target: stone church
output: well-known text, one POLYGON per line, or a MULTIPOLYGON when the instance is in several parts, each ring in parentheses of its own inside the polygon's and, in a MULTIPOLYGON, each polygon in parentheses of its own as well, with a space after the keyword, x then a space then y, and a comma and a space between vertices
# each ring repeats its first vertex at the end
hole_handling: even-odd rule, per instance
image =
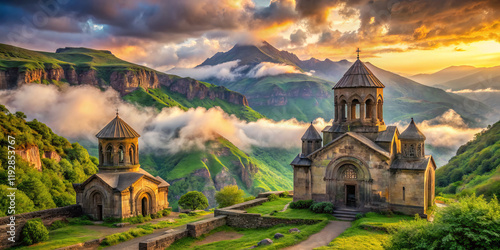
POLYGON ((358 59, 347 71, 334 87, 335 116, 333 124, 324 128, 322 138, 311 123, 302 138, 302 151, 291 163, 294 169, 294 200, 330 201, 338 208, 351 208, 362 211, 377 211, 390 210, 410 214, 419 214, 424 217, 434 200, 435 169, 436 165, 431 155, 425 155, 424 145, 426 137, 417 127, 412 118, 408 127, 401 134, 395 126, 386 126, 383 118, 384 86, 377 78, 359 59, 359 54, 358 59))
POLYGON ((138 153, 139 152, 138 141, 139 134, 131 127, 119 117, 118 112, 115 118, 96 135, 98 139, 99 169, 98 173, 93 175, 83 182, 78 184, 73 184, 76 194, 76 200, 77 204, 81 205, 84 213, 90 216, 95 220, 102 220, 107 217, 124 218, 142 215, 144 216, 155 213, 168 207, 169 204, 167 198, 169 184, 159 176, 155 177, 140 168, 138 153))

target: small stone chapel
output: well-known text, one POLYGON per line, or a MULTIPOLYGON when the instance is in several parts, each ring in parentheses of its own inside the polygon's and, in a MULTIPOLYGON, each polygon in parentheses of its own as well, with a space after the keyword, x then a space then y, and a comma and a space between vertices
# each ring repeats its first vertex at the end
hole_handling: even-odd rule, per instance
POLYGON ((412 118, 407 128, 401 134, 396 126, 386 126, 383 119, 384 85, 359 59, 359 53, 358 58, 333 88, 334 94, 335 115, 333 124, 324 128, 322 138, 311 123, 302 138, 302 151, 291 163, 294 170, 294 201, 299 200, 330 201, 338 208, 349 208, 361 211, 379 211, 390 210, 412 215, 418 213, 425 218, 428 208, 433 204, 435 189, 435 175, 436 165, 431 155, 425 155, 424 145, 426 137, 418 128, 412 118))
POLYGON ((144 170, 140 168, 138 152, 139 152, 138 141, 139 134, 135 130, 119 117, 118 112, 115 118, 96 135, 98 139, 99 165, 99 169, 98 173, 91 176, 83 183, 73 184, 76 194, 76 203, 82 206, 84 214, 91 216, 95 220, 102 220, 107 217, 120 218, 126 218, 141 215, 145 216, 156 213, 167 208, 169 204, 167 199, 169 184, 159 176, 154 177, 144 170))

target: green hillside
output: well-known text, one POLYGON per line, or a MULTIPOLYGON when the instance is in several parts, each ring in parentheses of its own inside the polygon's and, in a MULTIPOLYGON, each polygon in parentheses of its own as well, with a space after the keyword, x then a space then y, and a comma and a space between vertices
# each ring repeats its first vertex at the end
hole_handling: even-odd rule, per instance
POLYGON ((215 141, 207 142, 205 150, 194 150, 187 152, 180 152, 173 155, 141 154, 141 167, 153 174, 157 174, 166 180, 171 184, 169 191, 169 200, 172 207, 177 207, 177 200, 188 191, 195 190, 205 192, 212 206, 215 205, 213 194, 222 187, 231 184, 237 184, 248 195, 255 195, 263 191, 292 190, 293 170, 288 164, 296 154, 296 149, 291 150, 263 148, 253 148, 250 155, 239 149, 226 139, 221 137, 215 141))
POLYGON ((497 123, 480 133, 476 134, 475 138, 459 148, 456 155, 447 164, 436 171, 436 179, 437 193, 441 192, 451 194, 463 195, 473 193, 479 195, 484 194, 488 199, 495 195, 500 198, 500 122, 497 123))
MULTIPOLYGON (((184 110, 189 108, 204 107, 208 109, 217 106, 221 107, 226 113, 236 115, 238 118, 249 121, 255 121, 265 117, 248 106, 233 104, 218 98, 211 100, 208 98, 202 99, 196 98, 189 100, 182 94, 171 91, 166 86, 161 86, 161 88, 155 89, 150 88, 147 90, 141 87, 131 93, 124 96, 123 99, 131 103, 144 107, 154 107, 159 110, 165 107, 178 107, 184 110)), ((214 85, 210 84, 211 88, 218 88, 214 85)))
MULTIPOLYGON (((97 171, 98 158, 89 156, 88 151, 77 143, 70 144, 66 139, 53 133, 51 129, 44 124, 35 120, 28 122, 24 120, 25 116, 22 112, 10 113, 4 106, 0 104, 0 194, 4 197, 10 193, 8 180, 9 168, 8 156, 13 155, 8 153, 9 135, 15 138, 15 150, 21 150, 37 147, 43 169, 40 173, 18 155, 16 155, 15 164, 16 186, 16 213, 21 213, 76 204, 76 195, 71 183, 82 182, 97 171), (46 152, 53 152, 61 157, 59 162, 53 159, 41 158, 46 152)), ((0 216, 5 216, 8 210, 9 199, 1 199, 0 204, 0 216)))

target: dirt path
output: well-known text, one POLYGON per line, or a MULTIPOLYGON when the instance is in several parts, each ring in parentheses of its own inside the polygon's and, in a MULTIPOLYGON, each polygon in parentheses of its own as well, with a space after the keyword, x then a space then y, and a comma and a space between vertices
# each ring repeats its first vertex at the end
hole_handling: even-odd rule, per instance
MULTIPOLYGON (((140 242, 165 234, 166 231, 171 230, 183 230, 187 228, 186 224, 173 228, 156 229, 152 234, 150 234, 140 237, 135 238, 113 246, 107 247, 104 249, 109 250, 136 250, 139 248, 138 246, 140 242)), ((210 218, 214 216, 213 214, 210 214, 199 217, 198 219, 205 219, 210 218)))
POLYGON ((328 245, 332 240, 338 236, 348 228, 351 226, 351 222, 343 221, 330 221, 330 223, 324 228, 319 232, 310 236, 307 240, 301 242, 296 245, 289 247, 283 249, 290 250, 303 250, 314 249, 314 248, 328 245))
POLYGON ((221 231, 212 234, 208 236, 204 239, 195 243, 194 246, 202 245, 214 242, 222 241, 227 240, 232 240, 241 238, 243 235, 243 234, 235 232, 227 232, 221 231))

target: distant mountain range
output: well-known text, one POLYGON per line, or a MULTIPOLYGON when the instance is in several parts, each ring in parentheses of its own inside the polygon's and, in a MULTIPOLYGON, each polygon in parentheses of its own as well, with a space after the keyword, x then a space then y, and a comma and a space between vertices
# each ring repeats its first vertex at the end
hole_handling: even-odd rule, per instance
MULTIPOLYGON (((259 46, 251 45, 236 45, 230 50, 226 52, 219 52, 202 63, 196 68, 213 67, 225 63, 237 61, 239 66, 232 69, 242 76, 233 80, 220 79, 215 77, 204 79, 209 82, 226 87, 243 94, 248 98, 249 104, 252 108, 266 116, 275 120, 295 118, 304 121, 310 121, 318 117, 322 117, 328 120, 333 117, 333 85, 353 63, 345 60, 335 62, 327 59, 323 61, 312 58, 308 60, 301 60, 295 55, 286 51, 280 51, 265 41, 259 46), (278 65, 288 65, 296 68, 298 72, 261 76, 263 77, 247 77, 247 73, 265 63, 270 63, 278 65)), ((492 110, 481 102, 471 100, 459 95, 446 92, 439 88, 426 86, 412 80, 379 68, 372 64, 366 63, 369 68, 386 86, 385 91, 384 120, 389 123, 404 120, 408 120, 412 117, 418 120, 432 119, 452 108, 463 117, 468 124, 475 126, 483 125, 481 121, 485 119, 485 114, 492 110)))

